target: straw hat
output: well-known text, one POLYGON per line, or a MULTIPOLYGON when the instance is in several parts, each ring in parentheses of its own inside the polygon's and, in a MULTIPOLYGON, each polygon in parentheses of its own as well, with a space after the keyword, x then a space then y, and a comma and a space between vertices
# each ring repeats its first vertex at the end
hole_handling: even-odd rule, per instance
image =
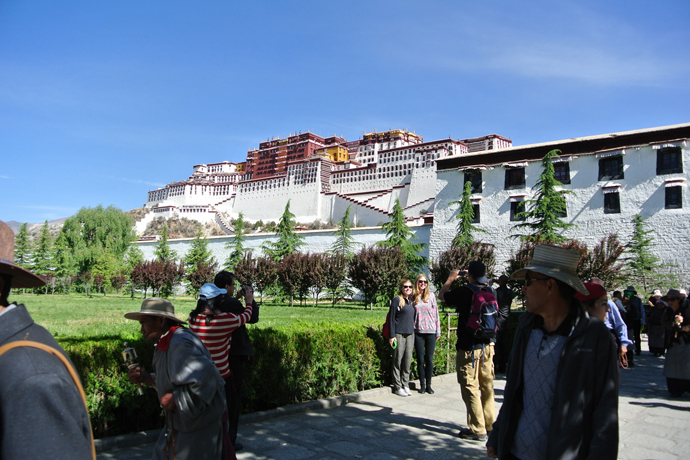
POLYGON ((45 282, 39 277, 31 272, 20 267, 14 263, 14 234, 10 228, 4 222, 0 221, 0 274, 8 275, 12 277, 12 288, 31 288, 44 286, 45 282))
POLYGON ((551 245, 537 245, 534 250, 534 254, 532 260, 529 265, 515 272, 511 276, 511 280, 524 280, 528 271, 533 271, 561 281, 574 288, 580 293, 587 296, 589 293, 577 275, 577 266, 581 256, 575 251, 560 247, 551 245))
POLYGON ((166 318, 181 324, 186 323, 175 316, 174 307, 172 303, 165 299, 154 297, 144 299, 140 311, 136 312, 129 312, 124 315, 126 319, 138 320, 144 316, 154 316, 166 318))

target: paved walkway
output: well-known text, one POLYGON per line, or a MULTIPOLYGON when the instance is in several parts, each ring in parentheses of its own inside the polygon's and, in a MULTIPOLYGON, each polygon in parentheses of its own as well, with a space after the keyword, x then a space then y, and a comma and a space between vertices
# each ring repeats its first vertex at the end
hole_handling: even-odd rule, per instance
MULTIPOLYGON (((434 395, 413 393, 411 397, 404 398, 393 395, 388 388, 367 391, 341 398, 302 404, 242 417, 238 440, 246 447, 238 454, 238 459, 276 459, 280 460, 357 458, 362 459, 412 459, 487 458, 483 444, 459 439, 455 436, 459 428, 465 426, 466 414, 454 373, 433 378, 434 395)), ((635 359, 636 367, 623 371, 619 405, 620 433, 619 458, 624 460, 690 458, 690 396, 674 399, 669 397, 662 374, 663 358, 655 358, 646 351, 635 359)), ((152 444, 132 445, 156 439, 140 435, 106 440, 100 443, 98 459, 132 460, 151 458, 152 444)), ((495 381, 497 410, 502 402, 505 376, 500 374, 495 381)))

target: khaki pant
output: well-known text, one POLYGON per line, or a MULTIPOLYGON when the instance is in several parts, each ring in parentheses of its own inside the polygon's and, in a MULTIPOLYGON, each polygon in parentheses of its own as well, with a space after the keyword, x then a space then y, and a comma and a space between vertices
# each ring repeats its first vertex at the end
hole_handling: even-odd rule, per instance
POLYGON ((494 376, 493 358, 494 354, 494 344, 488 344, 482 348, 470 351, 457 350, 456 360, 457 380, 461 387, 462 396, 466 406, 467 414, 467 425, 475 434, 483 435, 490 431, 495 420, 494 388, 493 384, 494 376))

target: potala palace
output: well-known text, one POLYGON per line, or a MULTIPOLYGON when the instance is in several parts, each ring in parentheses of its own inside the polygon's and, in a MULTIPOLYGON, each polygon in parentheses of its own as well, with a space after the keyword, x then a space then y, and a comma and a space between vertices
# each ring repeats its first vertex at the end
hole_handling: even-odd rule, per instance
MULTIPOLYGON (((427 255, 433 259, 448 248, 455 233, 457 205, 451 203, 458 199, 467 180, 472 182, 476 225, 487 231, 476 237, 496 245, 497 260, 504 261, 517 248, 518 240, 509 237, 517 214, 532 195, 532 190, 541 172, 541 159, 551 149, 561 149, 562 155, 554 164, 558 180, 569 190, 565 220, 577 226, 565 231, 565 236, 578 239, 592 246, 611 232, 618 232, 621 241, 627 241, 632 233, 631 219, 640 213, 655 232, 655 252, 678 273, 687 285, 690 262, 690 220, 686 187, 690 159, 686 157, 690 128, 689 123, 669 126, 562 140, 514 147, 509 138, 497 134, 462 140, 444 139, 425 143, 420 135, 404 130, 365 134, 358 141, 348 141, 340 137, 324 138, 308 132, 266 141, 247 153, 246 163, 197 164, 189 178, 149 192, 146 206, 153 211, 136 225, 140 232, 153 217, 187 217, 205 223, 212 220, 231 236, 230 220, 242 213, 249 222, 278 220, 288 201, 298 222, 337 221, 349 205, 354 222, 366 227, 355 231, 363 243, 385 237, 375 227, 386 221, 396 199, 400 200, 410 225, 421 241, 429 245, 427 255)), ((304 231, 310 251, 327 250, 333 230, 304 231)), ((252 235, 258 248, 261 240, 272 239, 270 234, 252 235)), ((217 258, 223 258, 221 241, 230 237, 217 237, 217 258)), ((186 242, 178 241, 181 252, 186 242)), ((145 251, 151 243, 141 243, 145 251)))

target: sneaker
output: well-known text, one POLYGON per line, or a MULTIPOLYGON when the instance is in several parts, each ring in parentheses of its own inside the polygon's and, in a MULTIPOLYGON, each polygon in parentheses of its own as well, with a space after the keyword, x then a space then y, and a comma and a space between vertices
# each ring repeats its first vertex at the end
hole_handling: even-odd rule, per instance
POLYGON ((402 397, 406 397, 408 396, 407 392, 405 392, 403 388, 401 388, 396 391, 395 390, 395 394, 402 397))
POLYGON ((479 435, 475 433, 471 430, 467 428, 463 428, 465 429, 461 429, 457 436, 462 439, 471 440, 484 442, 488 440, 488 434, 479 435))
POLYGON ((408 396, 411 396, 412 394, 411 390, 407 387, 403 388, 403 389, 408 396))

